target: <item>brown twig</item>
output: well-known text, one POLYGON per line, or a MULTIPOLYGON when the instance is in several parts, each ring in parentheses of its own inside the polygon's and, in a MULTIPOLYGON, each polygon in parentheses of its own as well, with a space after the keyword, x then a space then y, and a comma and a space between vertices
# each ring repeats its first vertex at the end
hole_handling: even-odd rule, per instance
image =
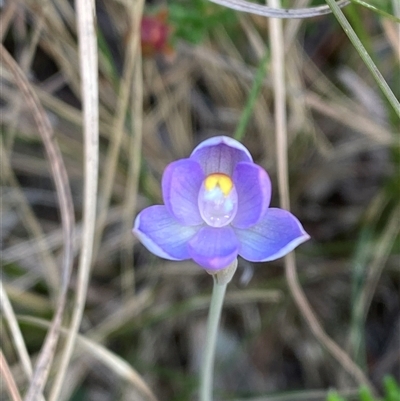
MULTIPOLYGON (((287 130, 286 97, 284 59, 284 44, 282 28, 282 21, 277 19, 270 19, 271 44, 271 48, 274 94, 276 134, 276 147, 278 158, 278 183, 281 207, 287 210, 290 210, 289 187, 288 177, 287 130)), ((363 372, 349 356, 346 352, 341 349, 325 332, 310 305, 301 287, 297 274, 295 256, 294 251, 285 257, 284 261, 286 278, 292 295, 301 314, 306 321, 311 331, 317 339, 341 365, 359 384, 363 384, 373 390, 373 387, 363 372)), ((269 4, 273 4, 279 6, 279 0, 269 0, 269 4)))
POLYGON ((9 367, 7 361, 4 356, 2 350, 0 350, 0 371, 3 377, 6 384, 6 387, 10 396, 12 400, 13 401, 22 401, 22 399, 17 386, 11 372, 9 367))
POLYGON ((293 252, 285 257, 285 272, 290 291, 302 315, 311 331, 317 339, 341 365, 357 382, 359 384, 367 385, 373 392, 374 388, 364 373, 341 347, 326 334, 310 305, 299 283, 296 268, 295 255, 293 252))

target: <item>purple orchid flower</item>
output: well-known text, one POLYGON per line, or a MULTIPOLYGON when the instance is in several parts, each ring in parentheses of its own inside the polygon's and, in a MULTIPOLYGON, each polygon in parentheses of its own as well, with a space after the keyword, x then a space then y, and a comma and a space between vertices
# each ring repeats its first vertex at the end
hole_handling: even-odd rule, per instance
POLYGON ((286 210, 275 208, 269 208, 271 197, 271 182, 266 171, 254 163, 249 152, 240 142, 226 136, 218 136, 206 140, 198 145, 189 157, 170 163, 165 170, 162 179, 162 192, 165 205, 150 206, 139 213, 134 224, 133 232, 150 251, 160 257, 171 260, 179 260, 192 259, 207 270, 216 271, 226 268, 239 256, 252 262, 271 261, 282 257, 310 238, 296 217, 286 210))

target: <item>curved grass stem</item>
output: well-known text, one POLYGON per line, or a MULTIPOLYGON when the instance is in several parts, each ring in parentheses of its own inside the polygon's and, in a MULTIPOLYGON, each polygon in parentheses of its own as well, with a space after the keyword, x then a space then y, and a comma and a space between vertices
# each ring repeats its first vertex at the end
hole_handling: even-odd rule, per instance
MULTIPOLYGON (((309 18, 331 13, 330 12, 329 7, 325 6, 307 7, 309 8, 297 9, 293 8, 285 9, 257 4, 244 0, 210 0, 213 2, 222 6, 236 10, 266 17, 270 17, 283 19, 300 18, 309 18)), ((351 0, 338 0, 336 4, 339 7, 343 7, 349 4, 351 0)))
POLYGON ((73 201, 67 172, 58 142, 56 141, 51 123, 34 89, 19 66, 4 46, 0 43, 0 57, 4 64, 13 75, 16 84, 23 95, 35 121, 38 131, 42 138, 51 169, 56 189, 60 210, 63 234, 64 250, 59 294, 52 323, 38 357, 34 371, 25 397, 25 401, 40 400, 42 391, 46 384, 50 369, 55 353, 67 298, 67 294, 73 259, 73 234, 75 225, 73 201))

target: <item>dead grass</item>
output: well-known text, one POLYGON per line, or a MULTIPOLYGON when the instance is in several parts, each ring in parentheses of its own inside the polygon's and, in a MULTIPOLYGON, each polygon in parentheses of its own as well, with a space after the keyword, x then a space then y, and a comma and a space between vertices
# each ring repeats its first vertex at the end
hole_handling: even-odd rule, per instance
MULTIPOLYGON (((1 13, 0 32, 5 49, 12 55, 50 126, 50 139, 60 150, 60 160, 46 158, 46 145, 26 97, 19 87, 9 63, 2 57, 1 78, 1 223, 2 271, 0 340, 5 361, 1 386, 16 393, 13 380, 23 400, 35 377, 41 379, 39 390, 46 400, 194 400, 211 279, 191 262, 174 263, 151 256, 129 233, 136 212, 149 204, 161 202, 160 181, 164 167, 174 159, 187 156, 198 142, 213 135, 232 135, 245 105, 259 62, 268 48, 266 20, 241 14, 234 33, 222 25, 211 31, 202 44, 177 43, 173 60, 160 56, 140 59, 138 31, 143 2, 110 1, 97 3, 97 23, 107 42, 98 46, 99 168, 97 190, 95 185, 96 167, 86 164, 98 154, 93 142, 97 131, 81 107, 88 101, 87 79, 82 80, 82 56, 79 51, 76 13, 68 1, 6 1, 1 13), (62 299, 62 282, 65 286, 66 306, 58 323, 61 332, 51 361, 51 351, 43 361, 49 378, 36 370, 48 330, 62 299), (76 226, 65 231, 67 211, 56 196, 70 187, 76 226), (61 159, 67 173, 64 182, 55 187, 52 172, 61 159), (87 217, 91 207, 97 211, 92 249, 87 217), (63 351, 73 330, 77 342, 71 342, 71 362, 63 351), (64 254, 75 264, 70 281, 66 262, 64 254)), ((303 290, 322 327, 352 358, 379 392, 383 374, 398 374, 400 363, 397 338, 400 314, 398 267, 399 227, 395 223, 398 218, 398 123, 364 66, 330 15, 305 21, 287 20, 283 25, 286 88, 288 167, 291 207, 313 239, 297 251, 297 269, 303 290)), ((323 400, 330 386, 352 395, 358 385, 314 338, 291 298, 280 261, 263 265, 239 261, 238 271, 228 290, 215 375, 216 394, 224 400, 269 399, 272 393, 284 400, 323 400)), ((275 152, 274 96, 269 68, 243 140, 257 162, 268 170, 276 188, 279 152, 275 152)), ((360 8, 377 64, 394 91, 398 82, 398 57, 393 24, 360 8)), ((278 205, 278 191, 274 192, 273 205, 278 205)), ((297 3, 306 8, 307 1, 297 3)))

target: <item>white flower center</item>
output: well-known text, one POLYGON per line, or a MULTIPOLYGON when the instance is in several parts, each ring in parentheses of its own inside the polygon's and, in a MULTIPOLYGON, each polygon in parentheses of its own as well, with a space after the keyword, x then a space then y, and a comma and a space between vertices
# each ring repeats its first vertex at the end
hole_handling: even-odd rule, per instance
POLYGON ((237 192, 230 177, 221 173, 213 173, 206 177, 201 187, 198 198, 198 204, 201 216, 208 225, 214 227, 223 227, 230 223, 236 215, 238 203, 237 198, 237 192))

